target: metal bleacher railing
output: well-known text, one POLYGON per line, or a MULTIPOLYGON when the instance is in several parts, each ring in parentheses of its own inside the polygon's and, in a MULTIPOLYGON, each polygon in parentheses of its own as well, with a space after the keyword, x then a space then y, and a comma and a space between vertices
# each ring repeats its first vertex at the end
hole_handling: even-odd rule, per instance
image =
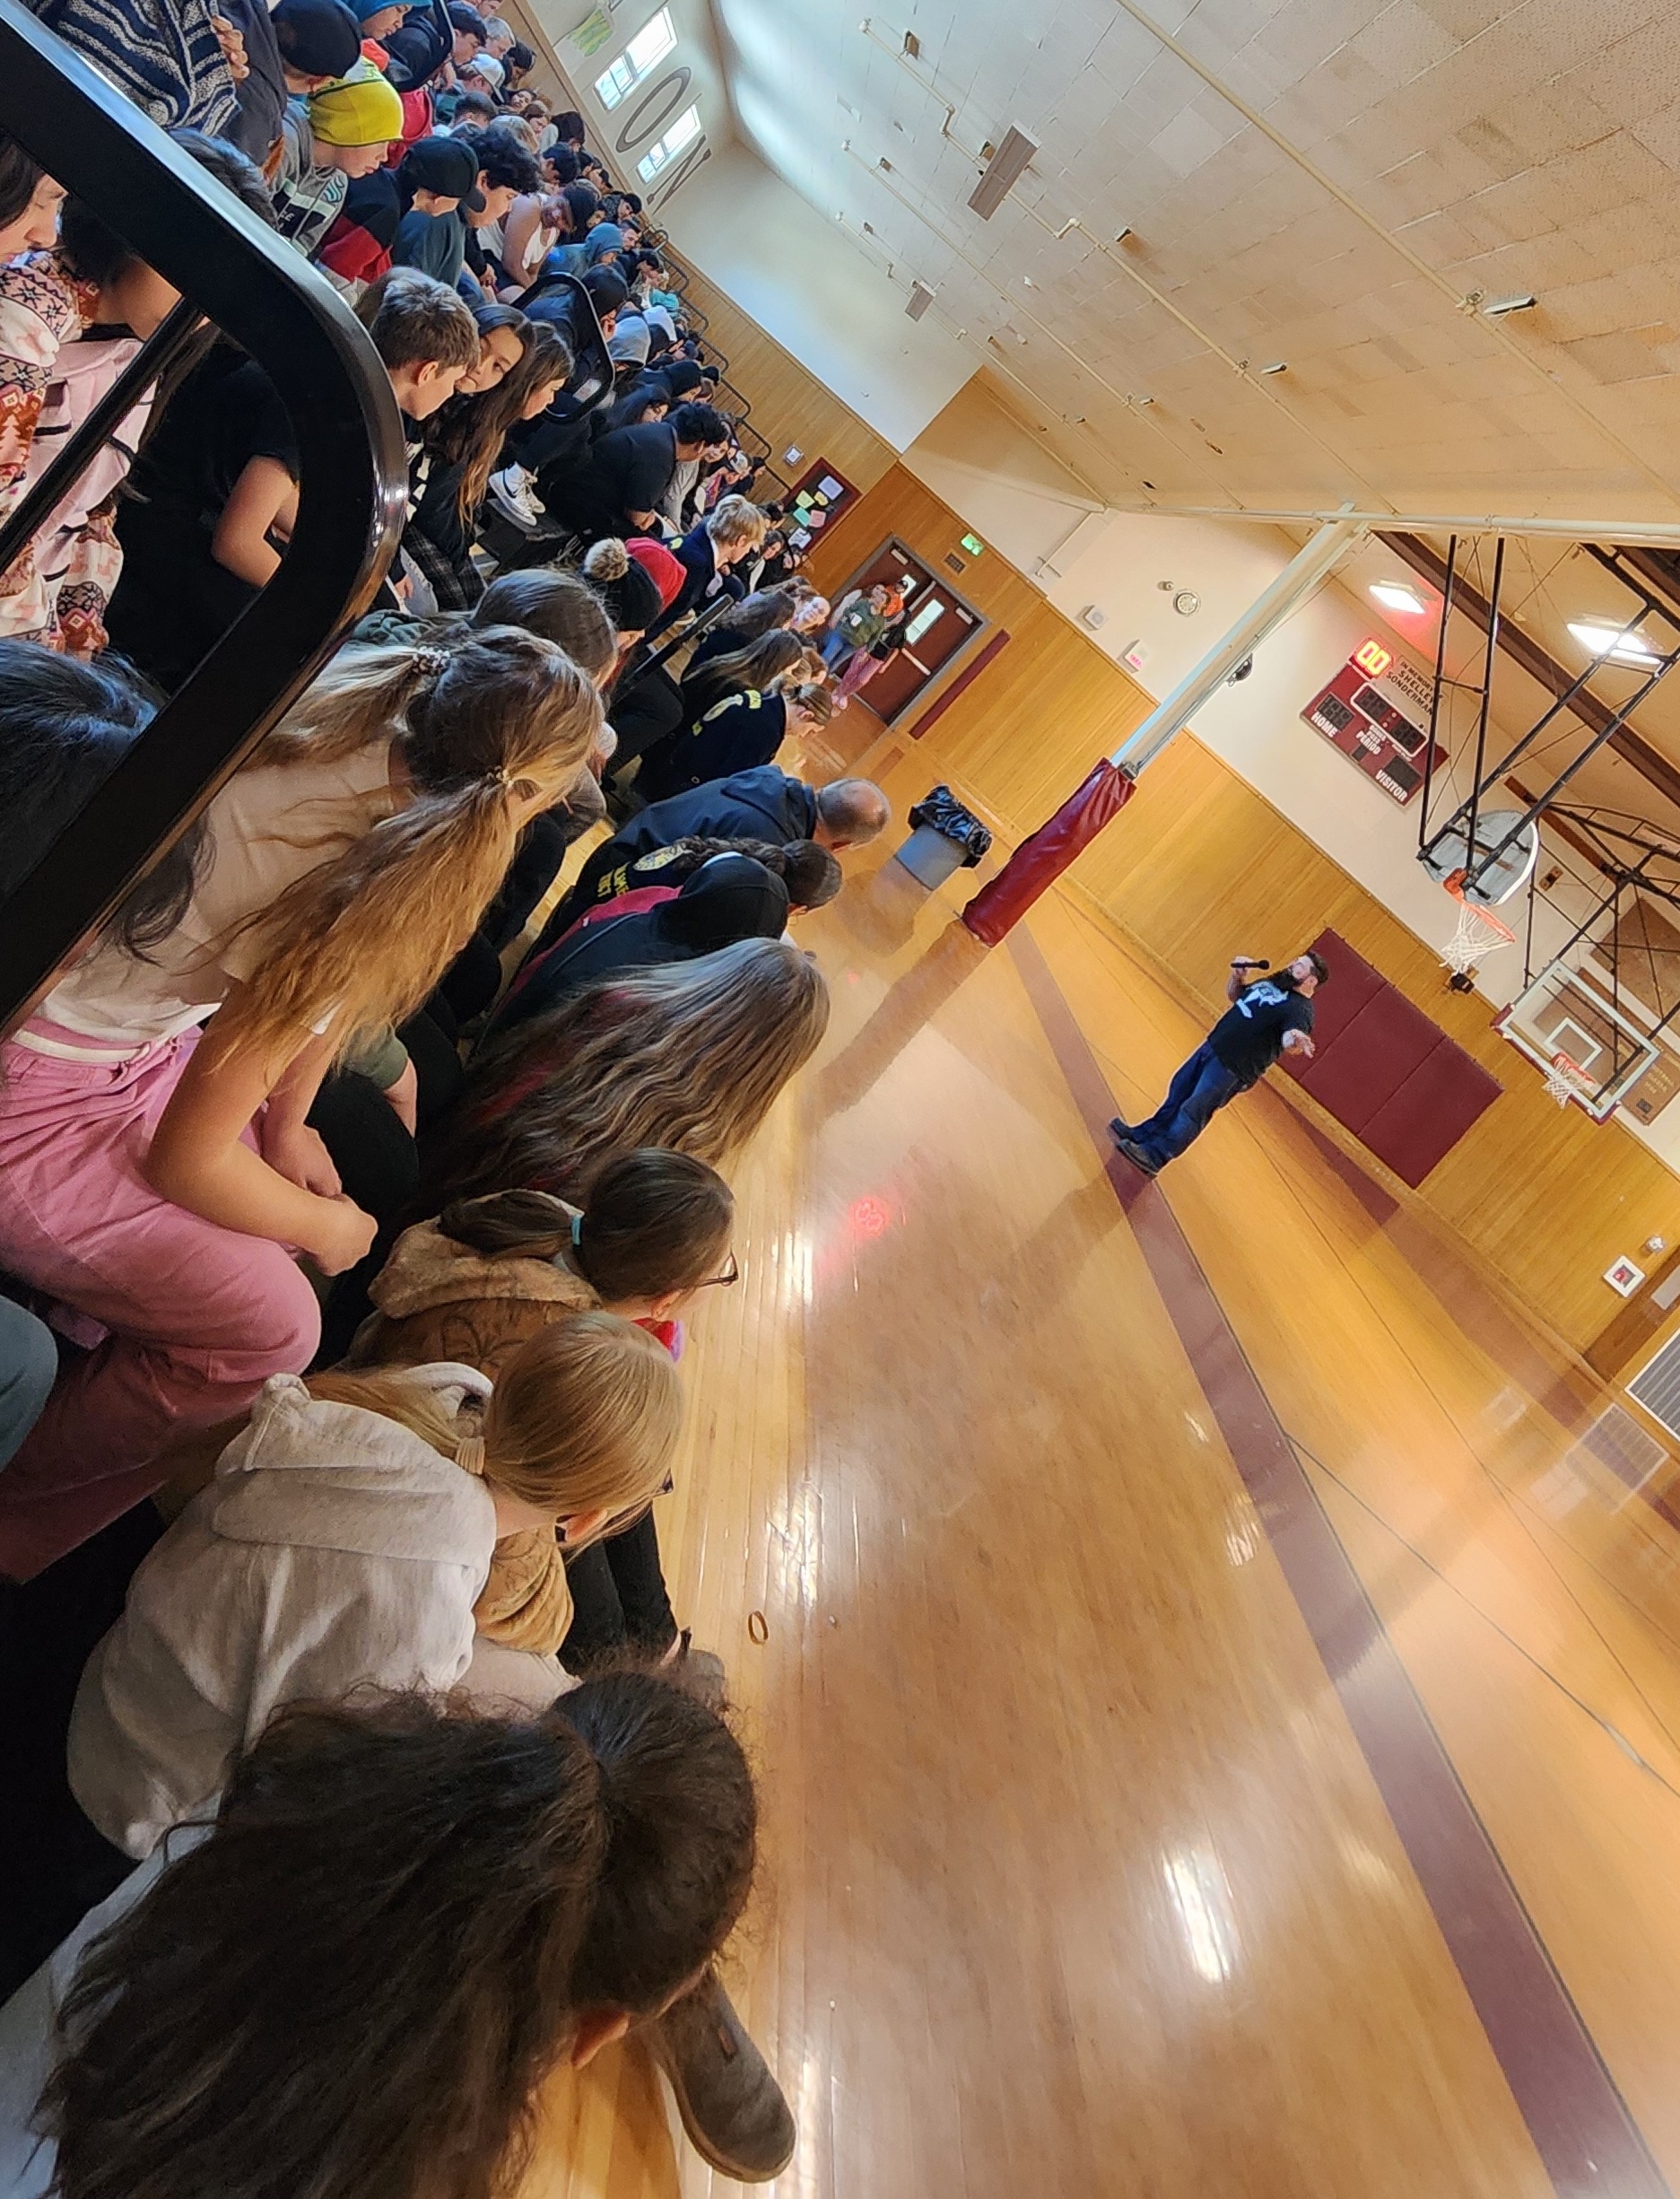
POLYGON ((215 325, 265 369, 290 415, 301 458, 298 519, 280 571, 157 716, 75 816, 48 843, 0 910, 0 1028, 13 1028, 54 973, 181 833, 309 681, 340 634, 369 605, 397 547, 407 489, 402 431, 389 381, 365 333, 326 280, 175 147, 151 121, 13 0, 0 0, 0 126, 183 295, 183 305, 144 347, 118 385, 58 457, 0 532, 2 573, 144 391, 179 356, 200 318, 215 325))

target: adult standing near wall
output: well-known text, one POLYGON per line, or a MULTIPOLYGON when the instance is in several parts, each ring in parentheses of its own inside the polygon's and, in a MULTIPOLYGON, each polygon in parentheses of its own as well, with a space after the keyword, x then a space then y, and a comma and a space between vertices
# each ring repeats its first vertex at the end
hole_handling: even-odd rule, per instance
POLYGON ((1116 1116, 1109 1128, 1120 1152, 1145 1175, 1153 1177, 1198 1138, 1214 1114, 1239 1093, 1250 1087, 1286 1052, 1303 1059, 1312 1057, 1313 994, 1330 974, 1320 955, 1308 950, 1275 977, 1261 974, 1268 965, 1246 956, 1232 960, 1226 988, 1230 1008, 1175 1076, 1161 1108, 1145 1122, 1135 1126, 1116 1116))

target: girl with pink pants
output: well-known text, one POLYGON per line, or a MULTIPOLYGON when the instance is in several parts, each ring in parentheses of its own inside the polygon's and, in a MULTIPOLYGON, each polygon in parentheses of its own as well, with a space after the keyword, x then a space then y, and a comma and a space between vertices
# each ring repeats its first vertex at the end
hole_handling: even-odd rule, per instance
MULTIPOLYGON (((323 1074, 353 1033, 399 1019, 428 994, 499 888, 527 820, 566 795, 601 737, 603 705, 589 678, 554 644, 519 630, 490 627, 444 649, 346 650, 208 807, 198 860, 139 938, 136 911, 62 972, 41 1008, 0 1053, 0 1266, 58 1305, 58 1325, 93 1349, 62 1376, 41 1417, 0 1477, 0 1573, 29 1578, 161 1484, 175 1430, 238 1415, 273 1374, 301 1372, 319 1341, 316 1301, 293 1251, 330 1276, 355 1263, 371 1245, 375 1223, 350 1201, 307 1115, 323 1074)), ((115 674, 17 643, 0 652, 0 728, 75 680, 89 691, 57 699, 75 719, 144 724, 144 707, 115 674)))
MULTIPOLYGON (((177 1425, 233 1414, 250 1402, 269 1375, 305 1368, 320 1340, 317 1297, 283 1246, 210 1223, 149 1191, 139 1170, 144 1148, 194 1048, 197 1032, 165 1040, 135 1058, 84 1053, 69 1060, 8 1044, 0 1072, 0 1265, 111 1332, 58 1383, 36 1426, 0 1477, 0 1572, 25 1580, 117 1517, 157 1485, 151 1463, 177 1425)), ((37 1017, 24 1027, 29 1037, 86 1048, 88 1040, 37 1017)))

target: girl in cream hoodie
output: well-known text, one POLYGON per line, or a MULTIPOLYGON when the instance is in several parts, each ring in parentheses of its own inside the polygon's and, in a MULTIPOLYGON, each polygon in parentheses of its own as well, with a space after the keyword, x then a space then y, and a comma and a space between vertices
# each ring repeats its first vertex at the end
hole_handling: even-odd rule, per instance
POLYGON ((646 1331, 601 1311, 539 1331, 509 1358, 495 1387, 468 1366, 436 1365, 398 1373, 270 1379, 245 1423, 205 1432, 220 1451, 213 1475, 135 1574, 123 1616, 92 1654, 80 1684, 69 1734, 69 1780, 81 1808, 107 1840, 136 1858, 223 1788, 232 1763, 283 1703, 343 1697, 361 1685, 442 1692, 464 1679, 474 1653, 474 1611, 498 1537, 534 1529, 585 1540, 649 1501, 666 1479, 682 1412, 673 1361, 646 1331))
MULTIPOLYGON (((711 1167, 693 1156, 653 1147, 623 1154, 599 1171, 581 1210, 541 1191, 514 1190, 460 1202, 403 1234, 370 1292, 377 1312, 357 1332, 346 1366, 391 1367, 447 1361, 467 1365, 495 1381, 511 1353, 529 1336, 598 1305, 642 1325, 680 1357, 681 1316, 701 1289, 736 1278, 729 1249, 735 1209, 728 1187, 711 1167)), ((568 1669, 577 1673, 627 1647, 655 1657, 680 1650, 681 1637, 664 1584, 652 1512, 564 1564, 551 1531, 501 1539, 476 1611, 480 1636, 515 1650, 549 1655, 564 1648, 568 1669)))

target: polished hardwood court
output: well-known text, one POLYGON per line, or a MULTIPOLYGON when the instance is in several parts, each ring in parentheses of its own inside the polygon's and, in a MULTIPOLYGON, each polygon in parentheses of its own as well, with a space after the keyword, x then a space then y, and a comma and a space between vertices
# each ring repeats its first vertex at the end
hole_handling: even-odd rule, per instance
MULTIPOLYGON (((972 877, 927 896, 890 858, 898 832, 849 864, 845 894, 801 929, 831 981, 834 1022, 823 1052, 736 1171, 744 1280, 696 1317, 686 1362, 692 1423, 662 1529, 678 1612, 725 1659, 765 1794, 762 1887, 734 1953, 730 1983, 789 2090, 803 2132, 783 2199, 1656 2199, 1680 2181, 1680 1535, 1601 1462, 1594 1431, 1612 1396, 1473 1265, 1423 1208, 1376 1183, 1298 1101, 1267 1086, 1240 1100, 1153 1187, 1109 1153, 1103 1114, 1145 1113, 1206 1027, 1112 924, 1075 894, 1052 894, 1008 944, 987 954, 953 922, 972 877)), ((633 2044, 548 2088, 529 2199, 632 2199, 713 2188, 633 2044)), ((938 772, 888 736, 884 776, 901 812, 938 772)))

